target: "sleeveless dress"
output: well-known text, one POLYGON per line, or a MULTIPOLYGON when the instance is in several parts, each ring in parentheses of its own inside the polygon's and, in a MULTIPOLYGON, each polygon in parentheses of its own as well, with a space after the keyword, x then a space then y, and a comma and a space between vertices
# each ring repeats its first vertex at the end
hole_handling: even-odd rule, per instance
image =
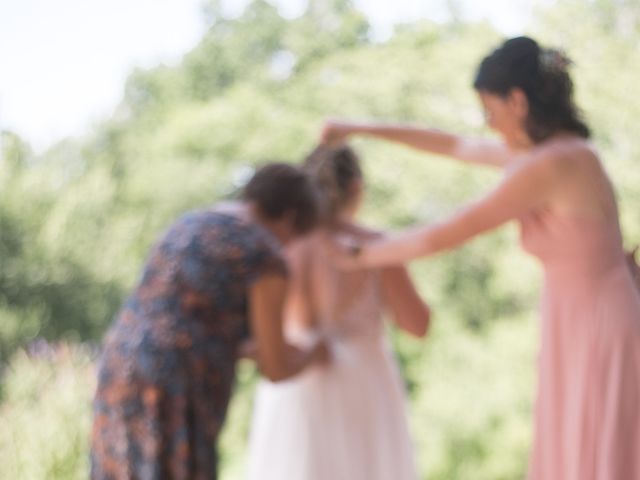
POLYGON ((535 435, 529 470, 529 480, 640 480, 640 295, 625 260, 617 216, 605 221, 540 210, 521 219, 522 242, 525 249, 541 261, 544 268, 544 286, 541 304, 541 345, 539 355, 539 382, 535 411, 535 435))
POLYGON ((286 275, 286 267, 276 239, 261 226, 218 212, 208 210, 186 214, 177 221, 151 251, 139 283, 126 302, 107 335, 98 367, 98 383, 93 407, 94 417, 91 447, 91 478, 95 480, 120 479, 212 480, 217 478, 217 460, 215 442, 224 419, 232 387, 238 344, 249 335, 247 292, 252 282, 268 273, 286 275))
POLYGON ((311 277, 324 292, 312 309, 315 314, 316 330, 302 329, 289 330, 289 337, 294 344, 305 345, 319 336, 330 339, 332 361, 328 367, 310 367, 294 378, 277 384, 264 380, 257 386, 250 436, 248 459, 248 480, 413 480, 417 478, 406 414, 404 390, 396 363, 385 336, 379 272, 373 270, 357 272, 338 272, 323 254, 322 241, 317 235, 305 242, 311 277))

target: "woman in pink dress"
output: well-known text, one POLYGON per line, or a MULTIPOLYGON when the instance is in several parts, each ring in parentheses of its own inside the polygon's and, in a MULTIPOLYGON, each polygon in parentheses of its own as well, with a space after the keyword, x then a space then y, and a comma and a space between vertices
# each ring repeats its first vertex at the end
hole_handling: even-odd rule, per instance
POLYGON ((459 246, 470 239, 510 221, 519 221, 523 248, 541 261, 545 273, 541 305, 541 338, 534 435, 528 478, 534 480, 640 480, 640 295, 624 256, 614 191, 593 145, 588 141, 589 130, 580 119, 572 98, 572 82, 567 72, 568 60, 560 51, 540 48, 534 40, 521 36, 507 41, 484 59, 480 65, 474 83, 489 124, 501 137, 501 141, 473 140, 433 129, 328 121, 323 134, 326 142, 338 142, 353 134, 371 135, 474 164, 489 164, 505 169, 504 179, 487 195, 439 223, 416 227, 393 237, 371 243, 353 242, 346 253, 335 257, 346 268, 369 267, 402 263, 459 246))

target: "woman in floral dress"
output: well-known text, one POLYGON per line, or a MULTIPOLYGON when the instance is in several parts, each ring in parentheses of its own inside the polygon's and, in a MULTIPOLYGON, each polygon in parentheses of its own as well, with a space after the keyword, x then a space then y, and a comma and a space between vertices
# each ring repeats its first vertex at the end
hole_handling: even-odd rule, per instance
POLYGON ((152 249, 139 282, 127 300, 107 335, 98 369, 98 384, 95 398, 91 453, 91 479, 215 479, 217 475, 215 443, 225 417, 234 379, 234 368, 241 344, 251 333, 257 345, 257 360, 262 373, 271 380, 287 379, 311 363, 325 360, 326 350, 321 342, 304 352, 288 346, 283 339, 281 313, 287 282, 287 271, 279 246, 313 228, 318 218, 313 189, 307 177, 296 167, 283 164, 270 164, 259 170, 246 186, 242 201, 186 214, 177 220, 152 249))

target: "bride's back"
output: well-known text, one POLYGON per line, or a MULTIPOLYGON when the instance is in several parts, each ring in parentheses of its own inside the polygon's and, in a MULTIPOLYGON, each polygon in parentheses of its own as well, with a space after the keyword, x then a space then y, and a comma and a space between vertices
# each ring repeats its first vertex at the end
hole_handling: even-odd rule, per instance
MULTIPOLYGON (((298 279, 303 287, 302 293, 305 297, 307 313, 304 327, 313 329, 333 337, 378 336, 382 333, 382 314, 383 308, 380 273, 378 270, 343 271, 338 269, 331 261, 328 253, 335 235, 345 234, 364 237, 370 235, 359 227, 349 226, 341 230, 324 229, 315 233, 304 240, 294 249, 292 262, 298 267, 298 279)), ((300 318, 288 318, 294 328, 301 328, 300 318)))
POLYGON ((375 233, 352 223, 362 200, 363 192, 363 177, 358 156, 351 148, 345 145, 334 147, 320 145, 305 158, 304 168, 317 188, 319 202, 322 207, 324 227, 308 237, 293 249, 291 254, 293 303, 298 305, 288 317, 288 329, 314 331, 334 338, 379 336, 382 331, 382 303, 380 271, 371 270, 348 272, 339 270, 334 266, 329 254, 331 244, 337 236, 344 235, 363 240, 373 237, 375 233))

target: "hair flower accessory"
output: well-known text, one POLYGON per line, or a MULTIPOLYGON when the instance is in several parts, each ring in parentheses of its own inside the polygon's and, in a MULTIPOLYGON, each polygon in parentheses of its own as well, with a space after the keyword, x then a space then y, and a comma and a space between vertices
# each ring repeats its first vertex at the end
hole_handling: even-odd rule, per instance
POLYGON ((568 66, 569 66, 573 63, 564 52, 564 51, 556 49, 542 49, 540 55, 540 63, 543 69, 550 71, 562 71, 566 70, 568 66))

